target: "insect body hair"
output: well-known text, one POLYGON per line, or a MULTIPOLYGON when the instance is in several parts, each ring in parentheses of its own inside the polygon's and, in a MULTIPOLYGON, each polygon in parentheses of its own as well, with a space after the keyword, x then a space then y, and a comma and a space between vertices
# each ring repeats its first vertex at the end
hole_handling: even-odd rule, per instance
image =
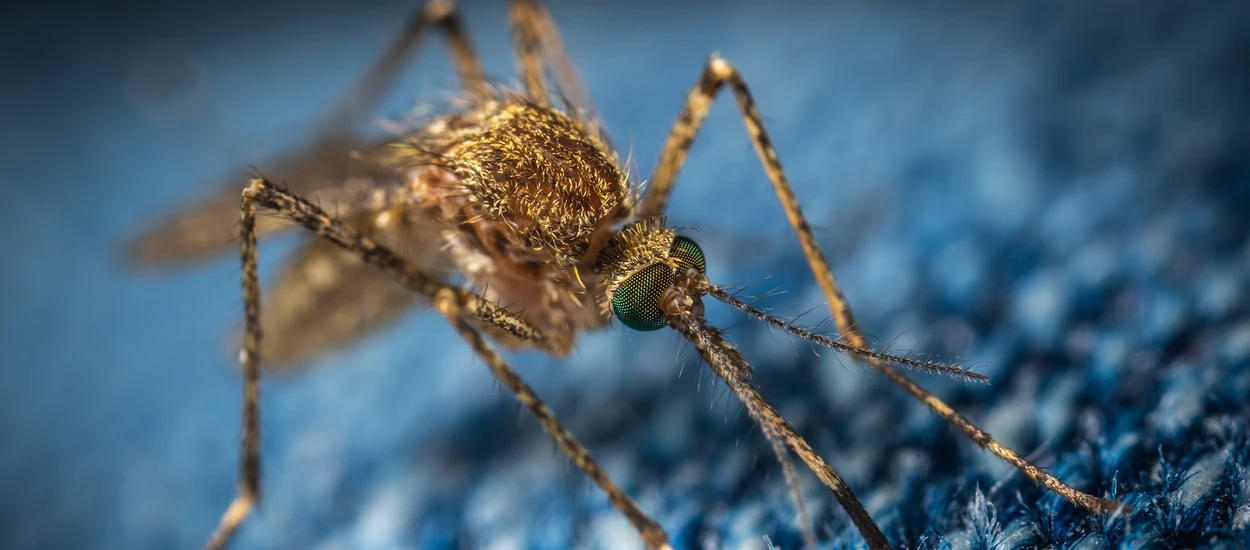
POLYGON ((501 99, 485 102, 476 108, 436 120, 425 131, 399 144, 399 160, 411 165, 436 165, 453 174, 466 193, 473 197, 474 214, 497 220, 507 220, 514 246, 541 252, 541 263, 549 261, 560 267, 571 267, 601 244, 595 237, 626 217, 632 204, 632 188, 620 167, 618 158, 596 127, 571 114, 506 93, 501 99))

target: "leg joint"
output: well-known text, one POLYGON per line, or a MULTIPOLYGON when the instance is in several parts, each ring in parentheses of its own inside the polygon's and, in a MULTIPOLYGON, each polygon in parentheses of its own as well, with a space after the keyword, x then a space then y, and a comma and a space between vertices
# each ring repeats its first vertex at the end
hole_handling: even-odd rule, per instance
POLYGON ((457 315, 462 311, 462 307, 458 300, 455 292, 451 289, 446 287, 437 291, 433 299, 434 305, 439 312, 446 317, 450 318, 457 315))
POLYGON ((730 80, 736 78, 738 73, 734 66, 717 53, 713 53, 709 59, 707 66, 708 72, 714 76, 720 81, 730 80))
POLYGON ((245 202, 251 202, 256 201, 263 191, 272 185, 266 180, 262 178, 253 178, 246 187, 242 190, 242 197, 245 202))
POLYGON ((433 22, 441 21, 451 16, 456 11, 456 6, 454 0, 429 0, 426 4, 423 11, 425 17, 429 20, 433 22))

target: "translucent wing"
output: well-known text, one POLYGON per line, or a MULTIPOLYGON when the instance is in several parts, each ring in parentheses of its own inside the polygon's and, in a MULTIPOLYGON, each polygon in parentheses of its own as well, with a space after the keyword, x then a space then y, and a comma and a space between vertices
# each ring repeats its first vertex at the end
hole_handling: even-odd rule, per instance
MULTIPOLYGON (((393 323, 421 300, 417 295, 394 281, 382 271, 324 239, 317 239, 308 243, 281 271, 262 300, 263 359, 267 367, 282 369, 298 366, 326 352, 358 340, 376 330, 393 323)), ((437 244, 438 228, 433 223, 404 215, 400 208, 381 214, 362 215, 347 221, 365 234, 414 263, 434 272, 445 271, 446 262, 437 244)))
MULTIPOLYGON (((246 169, 240 169, 221 190, 192 205, 179 209, 147 227, 127 244, 127 256, 134 265, 146 267, 167 267, 211 258, 237 246, 240 193, 248 179, 246 169)), ((288 182, 292 191, 302 195, 364 179, 380 184, 395 180, 396 176, 386 164, 379 161, 382 145, 371 145, 365 149, 358 149, 353 141, 339 140, 319 143, 295 154, 261 167, 263 175, 275 181, 288 182)), ((292 226, 272 216, 258 219, 258 235, 270 233, 292 226)))
MULTIPOLYGON (((424 10, 416 9, 401 31, 323 120, 312 139, 312 144, 289 156, 260 166, 272 181, 289 182, 291 190, 301 195, 342 184, 358 177, 385 179, 377 170, 385 167, 369 152, 376 152, 379 144, 371 144, 358 138, 358 132, 371 112, 375 110, 386 92, 392 88, 402 66, 415 53, 423 32, 430 22, 424 10)), ((222 190, 196 204, 172 213, 137 235, 127 246, 128 255, 134 265, 154 267, 182 264, 215 256, 232 245, 237 236, 239 193, 247 181, 246 168, 230 175, 222 190)), ((271 218, 258 220, 258 235, 272 232, 290 225, 271 218)))

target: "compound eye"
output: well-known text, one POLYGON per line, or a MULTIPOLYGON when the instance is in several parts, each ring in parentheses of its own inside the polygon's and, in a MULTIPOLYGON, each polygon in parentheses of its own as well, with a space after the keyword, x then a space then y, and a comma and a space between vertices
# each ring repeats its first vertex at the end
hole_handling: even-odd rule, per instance
POLYGON ((674 284, 675 279, 672 268, 668 264, 658 263, 638 271, 620 284, 612 297, 612 312, 629 328, 640 331, 655 331, 667 325, 666 317, 659 307, 659 301, 663 292, 674 284))
POLYGON ((678 236, 674 240, 670 253, 670 257, 676 259, 680 266, 677 273, 684 273, 689 269, 694 268, 701 274, 706 275, 706 262, 701 248, 692 240, 685 237, 678 236))

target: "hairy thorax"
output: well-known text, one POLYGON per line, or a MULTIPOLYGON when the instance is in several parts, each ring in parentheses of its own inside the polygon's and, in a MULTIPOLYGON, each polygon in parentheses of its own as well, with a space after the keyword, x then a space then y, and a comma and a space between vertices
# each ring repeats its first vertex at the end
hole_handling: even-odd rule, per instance
MULTIPOLYGON (((568 353, 579 330, 603 326, 608 320, 596 303, 600 285, 593 272, 593 261, 609 238, 614 225, 627 218, 632 202, 631 189, 614 153, 595 128, 560 111, 520 100, 490 102, 479 108, 436 120, 420 133, 400 144, 401 161, 409 164, 408 179, 428 216, 443 221, 446 247, 456 265, 479 291, 543 329, 559 356, 568 353)), ((507 342, 501 333, 491 334, 507 342)))

